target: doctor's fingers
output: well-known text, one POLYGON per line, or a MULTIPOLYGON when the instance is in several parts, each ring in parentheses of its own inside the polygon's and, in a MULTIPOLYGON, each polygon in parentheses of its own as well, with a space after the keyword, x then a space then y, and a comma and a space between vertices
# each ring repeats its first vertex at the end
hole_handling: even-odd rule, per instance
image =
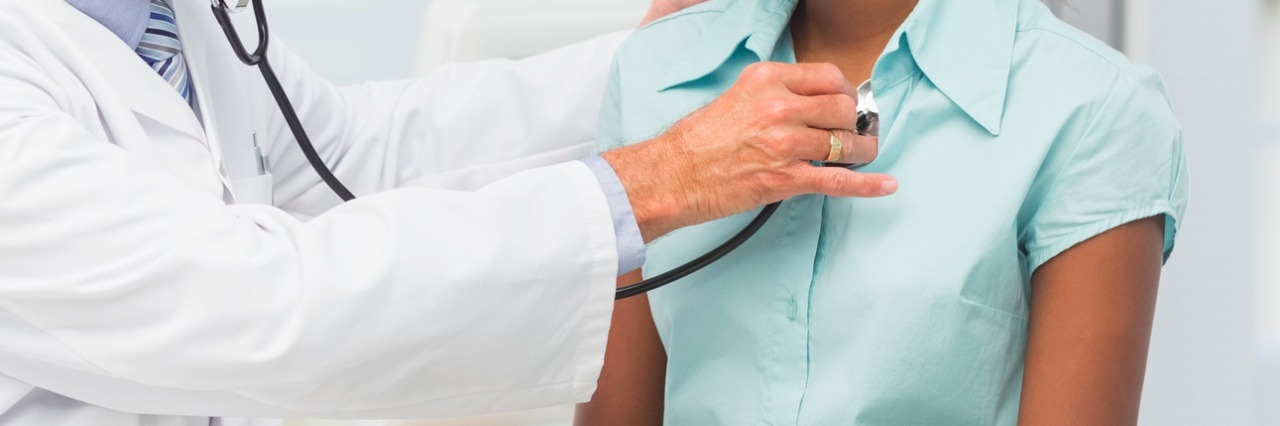
POLYGON ((807 128, 788 133, 790 137, 782 143, 787 145, 790 153, 796 158, 803 160, 847 164, 865 164, 873 162, 878 156, 879 143, 877 137, 859 135, 849 130, 840 129, 830 130, 811 128, 807 128), (833 145, 840 144, 841 152, 839 158, 830 161, 830 156, 833 145), (832 140, 833 133, 839 142, 832 140))
POLYGON ((806 192, 837 197, 859 197, 866 198, 887 196, 897 192, 899 184, 897 180, 888 175, 863 173, 839 167, 817 167, 806 165, 800 165, 803 169, 797 174, 802 186, 806 187, 806 192))
POLYGON ((771 63, 759 63, 745 69, 742 76, 747 77, 751 72, 764 77, 771 77, 779 79, 785 88, 795 94, 805 96, 814 96, 840 94, 844 94, 856 99, 857 90, 845 77, 842 71, 836 65, 825 63, 811 63, 793 64, 771 63))
POLYGON ((856 129, 857 117, 857 102, 855 98, 842 94, 834 95, 810 96, 798 96, 792 95, 787 99, 778 101, 776 108, 785 110, 780 112, 791 113, 790 117, 809 127, 824 129, 851 130, 856 129), (786 108, 794 108, 794 111, 785 111, 786 108))

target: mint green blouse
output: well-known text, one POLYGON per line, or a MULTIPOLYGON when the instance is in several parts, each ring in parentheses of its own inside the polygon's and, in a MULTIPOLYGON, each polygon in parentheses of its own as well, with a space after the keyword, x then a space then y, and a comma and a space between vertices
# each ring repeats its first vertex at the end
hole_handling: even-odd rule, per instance
MULTIPOLYGON (((1059 20, 1037 0, 921 0, 880 56, 871 79, 881 111, 881 154, 865 171, 887 173, 900 179, 901 191, 882 200, 803 196, 788 200, 765 228, 737 252, 705 270, 650 296, 653 315, 668 356, 665 419, 671 425, 807 424, 982 425, 1016 423, 1026 341, 1031 273, 1071 246, 1120 225, 1146 217, 1165 216, 1167 258, 1187 202, 1187 177, 1181 133, 1159 76, 1059 20)), ((648 139, 729 88, 746 65, 763 60, 794 62, 787 26, 797 0, 713 0, 640 29, 619 52, 604 108, 600 149, 648 139)), ((661 273, 700 255, 738 232, 755 214, 749 213, 672 233, 650 245, 645 275, 661 273)))

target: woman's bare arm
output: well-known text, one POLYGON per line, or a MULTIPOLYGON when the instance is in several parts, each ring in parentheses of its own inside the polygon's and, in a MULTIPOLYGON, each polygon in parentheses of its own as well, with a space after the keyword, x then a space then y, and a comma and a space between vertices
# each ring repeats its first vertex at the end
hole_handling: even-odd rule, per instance
POLYGON ((1040 267, 1032 278, 1031 315, 1019 425, 1135 425, 1137 421, 1162 260, 1165 219, 1159 216, 1124 225, 1077 245, 1040 267))
MULTIPOLYGON (((609 333, 604 366, 598 385, 598 389, 590 402, 578 405, 574 423, 579 426, 607 425, 612 426, 642 426, 662 424, 666 360, 666 354, 660 340, 650 312, 647 296, 641 295, 617 302, 613 316, 613 322, 609 333)), ((637 282, 641 279, 640 273, 636 272, 619 278, 619 287, 637 282)))

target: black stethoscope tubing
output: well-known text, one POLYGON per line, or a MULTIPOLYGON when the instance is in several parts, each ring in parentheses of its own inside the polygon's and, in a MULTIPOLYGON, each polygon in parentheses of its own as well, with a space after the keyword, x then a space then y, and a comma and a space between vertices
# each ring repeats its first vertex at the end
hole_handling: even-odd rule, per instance
MULTIPOLYGON (((251 1, 257 24, 259 43, 253 54, 248 52, 231 21, 226 0, 213 0, 212 11, 238 58, 245 64, 259 69, 286 122, 308 162, 321 178, 344 202, 354 200, 355 196, 346 188, 321 159, 306 132, 291 102, 267 59, 267 51, 269 36, 268 25, 261 1, 251 1)), ((649 292, 686 277, 721 259, 742 245, 763 227, 780 206, 779 202, 765 206, 746 227, 727 241, 709 252, 687 263, 655 277, 616 290, 615 299, 620 300, 649 292)))
POLYGON ((306 132, 292 104, 267 58, 269 35, 268 25, 261 1, 252 1, 257 23, 259 42, 257 49, 251 55, 246 49, 231 20, 224 0, 219 0, 211 8, 234 51, 241 61, 250 66, 257 66, 282 113, 304 156, 326 185, 345 202, 355 199, 354 194, 348 190, 325 164, 317 152, 306 132))
POLYGON ((638 283, 620 288, 615 292, 615 299, 619 300, 645 293, 660 288, 694 273, 714 263, 738 248, 758 232, 768 221, 780 206, 781 202, 766 205, 747 226, 727 241, 709 252, 685 264, 657 276, 642 281, 638 283))

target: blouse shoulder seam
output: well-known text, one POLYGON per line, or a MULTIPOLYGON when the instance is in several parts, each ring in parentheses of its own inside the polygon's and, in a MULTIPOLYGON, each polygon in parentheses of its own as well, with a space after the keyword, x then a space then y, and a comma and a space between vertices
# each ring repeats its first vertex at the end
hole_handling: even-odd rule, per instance
POLYGON ((1115 71, 1121 74, 1127 74, 1134 64, 1129 62, 1119 61, 1099 49, 1080 40, 1076 37, 1065 33, 1056 29, 1039 26, 1034 27, 1018 28, 1015 32, 1020 33, 1043 32, 1055 36, 1080 48, 1105 62, 1113 67, 1115 71))

